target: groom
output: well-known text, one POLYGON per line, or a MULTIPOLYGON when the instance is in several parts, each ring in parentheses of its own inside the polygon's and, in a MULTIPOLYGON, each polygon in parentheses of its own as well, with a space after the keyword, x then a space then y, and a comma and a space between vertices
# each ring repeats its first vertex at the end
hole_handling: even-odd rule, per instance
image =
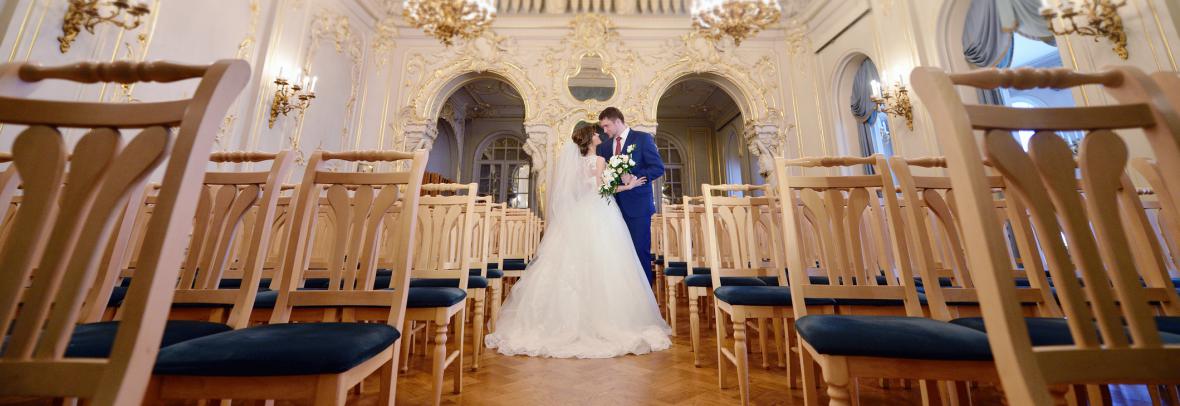
MULTIPOLYGON (((597 154, 609 161, 612 156, 626 153, 630 145, 635 147, 630 156, 636 163, 629 174, 623 175, 623 182, 629 182, 635 177, 646 177, 649 184, 664 175, 664 165, 659 155, 653 136, 647 133, 630 129, 627 125, 621 111, 614 107, 608 107, 599 114, 599 124, 608 137, 597 147, 597 154)), ((652 270, 650 247, 651 235, 651 218, 655 212, 653 189, 650 185, 616 193, 615 198, 629 230, 629 233, 650 285, 654 278, 652 270)))

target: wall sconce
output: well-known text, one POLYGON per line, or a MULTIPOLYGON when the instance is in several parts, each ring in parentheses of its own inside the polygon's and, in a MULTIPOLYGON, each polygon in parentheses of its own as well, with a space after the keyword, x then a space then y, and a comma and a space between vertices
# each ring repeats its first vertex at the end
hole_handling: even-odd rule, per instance
POLYGON ((104 1, 100 0, 69 0, 69 5, 62 22, 62 36, 58 37, 60 52, 64 54, 69 51, 73 42, 83 29, 92 34, 96 25, 106 22, 126 30, 136 29, 142 22, 142 17, 151 13, 146 1, 140 1, 133 4, 125 0, 104 1), (110 10, 109 14, 100 13, 100 7, 106 8, 110 10))
POLYGON ((1040 13, 1047 23, 1049 29, 1056 35, 1061 36, 1074 34, 1093 37, 1096 43, 1100 37, 1105 37, 1113 43, 1113 50, 1122 60, 1127 60, 1129 56, 1127 48, 1127 38, 1121 18, 1117 10, 1126 4, 1125 0, 1080 0, 1076 6, 1069 0, 1062 0, 1059 6, 1055 8, 1050 5, 1048 0, 1043 0, 1040 13), (1060 17, 1060 27, 1054 24, 1056 17, 1060 17), (1079 21, 1079 17, 1085 17, 1085 22, 1079 21))
POLYGON ((913 109, 907 88, 902 80, 901 75, 898 75, 898 82, 884 89, 882 84, 875 80, 871 81, 872 92, 871 100, 878 104, 878 110, 889 115, 905 119, 909 130, 913 131, 913 109))
POLYGON ((272 128, 280 115, 287 116, 292 110, 297 110, 301 113, 305 111, 315 97, 314 91, 318 77, 303 77, 301 81, 297 72, 294 80, 290 81, 282 77, 282 67, 279 73, 274 82, 276 88, 270 110, 268 128, 272 128), (292 100, 297 101, 292 104, 292 100))

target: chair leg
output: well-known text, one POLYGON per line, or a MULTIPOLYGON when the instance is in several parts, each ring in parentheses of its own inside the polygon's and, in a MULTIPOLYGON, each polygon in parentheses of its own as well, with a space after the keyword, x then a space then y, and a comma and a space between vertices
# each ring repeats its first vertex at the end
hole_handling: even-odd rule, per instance
POLYGON ((851 395, 849 389, 851 378, 847 366, 846 360, 840 357, 831 357, 824 366, 823 371, 824 380, 827 386, 827 393, 829 397, 829 406, 851 406, 851 395))
POLYGON ((772 319, 773 329, 777 359, 776 358, 778 368, 785 368, 786 366, 787 352, 788 350, 785 343, 784 330, 784 319, 780 317, 776 317, 772 319))
MULTIPOLYGON (((724 390, 727 386, 727 368, 730 361, 725 356, 723 350, 725 344, 723 331, 725 330, 722 325, 724 321, 724 314, 719 306, 713 306, 714 314, 716 341, 717 366, 718 370, 719 388, 724 390)), ((690 294, 690 304, 693 299, 690 294)))
POLYGON ((744 316, 735 315, 731 315, 732 320, 734 343, 734 355, 737 373, 739 391, 741 395, 742 405, 749 405, 749 369, 747 339, 747 322, 744 316))
POLYGON ((454 322, 457 327, 455 332, 457 347, 457 356, 453 370, 453 380, 454 384, 453 393, 457 394, 461 393, 463 372, 464 357, 466 313, 465 308, 454 316, 454 322))
POLYGON ((768 347, 767 345, 768 341, 766 325, 766 319, 762 318, 758 318, 757 321, 759 347, 761 354, 762 367, 764 370, 770 368, 769 359, 768 347))
POLYGON ((430 323, 435 326, 434 333, 433 366, 432 367, 432 386, 434 397, 434 404, 437 405, 441 403, 441 398, 446 364, 447 352, 446 346, 449 321, 435 322, 430 323))
MULTIPOLYGON (((690 322, 690 335, 693 354, 694 367, 700 367, 702 363, 703 351, 700 347, 701 345, 701 325, 699 303, 699 299, 690 294, 688 298, 690 322)), ((721 344, 719 340, 718 347, 719 349, 721 344)))
POLYGON ((799 351, 800 365, 800 372, 804 397, 804 405, 809 406, 818 406, 817 379, 814 365, 814 361, 811 354, 807 349, 800 347, 799 351))
POLYGON ((314 406, 341 406, 345 405, 347 398, 347 388, 343 387, 342 383, 339 375, 327 375, 319 378, 318 380, 313 403, 314 406))
MULTIPOLYGON (((788 318, 784 322, 784 329, 785 353, 787 358, 786 365, 788 380, 788 388, 793 389, 799 388, 798 381, 802 375, 801 360, 799 360, 800 354, 798 356, 794 349, 798 346, 798 338, 795 332, 793 319, 788 318)), ((804 351, 800 349, 800 353, 804 351)))
POLYGON ((678 335, 677 308, 677 287, 674 280, 670 277, 666 277, 667 281, 666 296, 666 307, 667 319, 671 328, 673 336, 678 335))
POLYGON ((410 351, 414 339, 413 332, 413 321, 407 319, 404 323, 402 331, 406 333, 400 338, 400 353, 402 354, 400 361, 400 370, 403 372, 407 372, 409 367, 410 351))
POLYGON ((478 370, 483 346, 484 324, 484 313, 486 290, 481 289, 475 291, 474 300, 473 328, 472 343, 472 370, 478 370))
POLYGON ((491 286, 491 290, 490 321, 488 331, 490 333, 495 331, 495 326, 499 316, 500 308, 502 304, 503 296, 502 292, 503 290, 503 282, 501 278, 492 279, 491 286))
POLYGON ((378 372, 380 377, 378 401, 378 406, 391 406, 395 404, 396 400, 396 396, 398 368, 398 364, 401 347, 399 343, 395 343, 390 360, 380 368, 378 372))

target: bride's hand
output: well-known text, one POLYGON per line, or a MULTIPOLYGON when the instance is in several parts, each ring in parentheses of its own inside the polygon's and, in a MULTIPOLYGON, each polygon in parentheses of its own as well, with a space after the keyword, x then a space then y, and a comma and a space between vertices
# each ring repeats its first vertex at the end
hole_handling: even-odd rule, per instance
POLYGON ((642 177, 634 178, 633 176, 632 180, 625 185, 628 190, 633 189, 640 186, 643 186, 647 181, 646 177, 642 177))

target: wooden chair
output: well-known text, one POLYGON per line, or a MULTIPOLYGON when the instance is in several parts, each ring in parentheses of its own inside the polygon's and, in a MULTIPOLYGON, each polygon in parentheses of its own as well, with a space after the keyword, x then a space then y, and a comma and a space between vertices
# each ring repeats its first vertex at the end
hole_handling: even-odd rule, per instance
POLYGON ((525 209, 516 209, 506 208, 500 222, 500 234, 501 241, 499 246, 502 263, 500 268, 505 273, 504 277, 514 281, 522 277, 527 266, 530 255, 530 248, 532 237, 533 220, 530 212, 525 209))
POLYGON ((119 405, 140 403, 165 330, 165 321, 188 224, 192 219, 202 171, 222 117, 250 77, 246 62, 225 60, 208 66, 190 66, 167 63, 81 63, 67 67, 40 68, 34 65, 2 65, 0 73, 0 122, 26 126, 13 145, 13 162, 23 182, 22 205, 0 254, 6 270, 0 277, 0 335, 9 337, 0 362, 0 396, 24 395, 86 399, 90 405, 119 405), (139 257, 139 283, 127 293, 124 318, 112 327, 91 332, 92 324, 76 324, 90 287, 94 285, 99 260, 117 215, 133 191, 144 186, 152 171, 167 159, 157 211, 146 231, 150 237, 139 257), (84 83, 172 82, 200 77, 192 99, 149 103, 115 104, 34 100, 19 97, 32 92, 41 80, 58 79, 84 83), (67 148, 59 127, 91 129, 76 142, 66 176, 67 148), (75 338, 97 333, 104 348, 84 348, 75 338), (144 129, 123 144, 118 129, 144 129), (72 351, 87 349, 84 358, 70 357, 72 351), (177 127, 175 137, 168 128, 177 127))
POLYGON ((344 405, 349 390, 377 371, 380 375, 379 405, 394 403, 401 322, 406 312, 410 266, 415 255, 411 245, 415 239, 417 202, 427 158, 426 152, 353 151, 339 152, 316 151, 311 155, 298 192, 292 214, 280 286, 270 323, 192 340, 165 348, 157 360, 148 399, 155 404, 166 399, 195 399, 310 400, 315 404, 344 405), (297 290, 297 285, 309 262, 307 233, 314 229, 319 199, 325 188, 331 208, 339 223, 349 228, 329 258, 330 283, 326 290, 297 290), (394 247, 397 260, 388 289, 374 290, 377 251, 386 212, 400 203, 404 217, 398 220, 396 237, 403 243, 394 247), (411 161, 408 171, 359 173, 323 171, 324 162, 332 159, 352 161, 411 161), (295 308, 319 308, 324 322, 288 323, 295 308), (387 323, 357 323, 350 320, 380 320, 387 323))
POLYGON ((478 370, 480 358, 483 348, 483 338, 486 333, 486 322, 485 315, 492 301, 487 299, 497 296, 502 286, 503 272, 498 269, 489 269, 488 264, 491 239, 490 221, 493 202, 490 196, 477 197, 473 214, 475 218, 473 222, 469 263, 469 283, 468 294, 474 298, 472 325, 474 330, 472 337, 472 370, 478 370), (485 288, 478 288, 479 283, 471 281, 471 279, 483 278, 485 288))
POLYGON ((660 248, 658 252, 665 284, 665 302, 666 318, 674 335, 678 335, 678 316, 677 307, 679 303, 679 293, 682 281, 687 275, 687 262, 683 253, 685 245, 684 230, 686 218, 683 205, 675 204, 664 205, 660 220, 660 248))
MULTIPOLYGON (((847 405, 853 402, 856 378, 922 379, 923 398, 928 401, 935 395, 929 381, 996 381, 995 369, 991 361, 985 333, 947 322, 949 314, 939 296, 930 292, 940 289, 939 283, 926 283, 927 305, 935 319, 926 318, 915 286, 905 228, 893 186, 892 175, 882 156, 863 157, 777 159, 776 166, 779 194, 783 201, 799 200, 802 204, 784 204, 782 214, 790 291, 799 339, 805 404, 815 404, 819 401, 814 391, 813 360, 820 365, 831 405, 847 405), (890 243, 894 263, 880 269, 870 268, 857 242, 865 237, 862 219, 871 206, 878 206, 884 215, 884 222, 870 221, 874 226, 881 225, 880 235, 890 243), (802 254, 801 234, 803 218, 808 218, 818 231, 824 260, 820 268, 828 279, 816 284, 803 272, 793 271, 807 267, 802 254), (817 167, 864 165, 873 165, 875 174, 855 176, 806 176, 790 174, 789 166, 817 167), (838 314, 821 314, 830 312, 827 300, 834 300, 838 314)), ((927 281, 937 281, 937 277, 928 273, 920 275, 927 281)))
POLYGON ((494 331, 506 293, 505 289, 503 265, 504 259, 502 248, 504 239, 503 229, 503 220, 506 210, 506 203, 489 203, 486 228, 488 237, 487 247, 488 253, 485 261, 488 272, 497 274, 489 280, 491 298, 489 306, 489 333, 494 331))
MULTIPOLYGON (((725 389, 728 379, 728 366, 731 362, 735 367, 742 404, 749 404, 748 322, 757 322, 760 339, 765 343, 766 336, 765 319, 786 319, 791 317, 790 291, 784 286, 768 286, 763 278, 774 277, 776 282, 785 282, 784 268, 762 254, 770 254, 758 249, 757 232, 759 222, 768 218, 762 212, 773 212, 772 198, 749 196, 753 190, 765 190, 766 186, 738 185, 701 185, 704 203, 702 221, 706 243, 706 257, 708 261, 710 283, 708 287, 691 286, 689 290, 711 288, 714 298, 715 328, 717 348, 719 385, 725 389), (725 333, 729 324, 733 330, 733 349, 726 348, 725 333), (713 192, 743 191, 742 197, 718 196, 713 192)), ((780 329, 779 346, 784 347, 780 329)), ((764 343, 761 350, 765 358, 766 348, 764 343)), ((686 285, 696 275, 692 275, 686 279, 686 285)))
MULTIPOLYGON (((462 388, 465 330, 468 289, 480 286, 485 290, 488 282, 483 278, 470 276, 469 270, 474 227, 478 214, 475 209, 477 184, 434 184, 423 187, 430 191, 447 192, 445 195, 421 197, 418 218, 422 232, 416 244, 418 254, 411 272, 414 280, 410 289, 410 300, 405 323, 405 331, 413 331, 409 323, 422 322, 434 327, 425 331, 433 341, 432 367, 434 403, 440 404, 446 368, 451 367, 453 375, 453 393, 460 393, 462 388), (451 353, 447 351, 448 331, 453 322, 457 349, 451 353)), ((409 340, 403 342, 403 351, 409 350, 409 340)), ((408 369, 408 362, 404 362, 403 369, 408 369)), ((483 303, 478 301, 476 312, 483 303)), ((476 326, 477 332, 483 326, 476 326)))
MULTIPOLYGON (((1111 130, 1131 128, 1142 129, 1163 173, 1180 173, 1180 116, 1148 76, 1129 66, 1092 74, 1079 74, 1064 69, 1042 70, 986 70, 951 75, 932 68, 917 68, 911 75, 917 93, 931 110, 946 158, 964 233, 976 237, 967 241, 967 256, 983 309, 983 316, 1006 398, 1011 404, 1049 405, 1061 394, 1049 389, 1053 385, 1087 383, 1129 383, 1174 384, 1180 381, 1180 346, 1156 328, 1145 288, 1152 288, 1152 279, 1139 280, 1121 212, 1126 205, 1139 210, 1141 203, 1127 200, 1124 172, 1129 153, 1123 140, 1111 130), (992 226, 996 221, 985 179, 983 159, 989 160, 1019 198, 1028 205, 1066 319, 1053 328, 1031 324, 1021 314, 1000 233, 992 226), (1016 109, 999 106, 963 105, 955 85, 987 89, 1049 87, 1060 89, 1084 85, 1101 85, 1121 103, 1109 106, 1042 109, 1016 109), (1076 166, 1071 150, 1054 131, 1087 131, 1076 166), (1048 331, 1063 333, 1072 344, 1034 347, 1034 335, 1048 331), (1035 130, 1027 154, 1010 134, 1015 130, 1035 130), (1076 169, 1080 169, 1084 200, 1079 192, 1076 169), (983 130, 982 151, 975 130, 983 130)), ((1163 178, 1173 202, 1180 193, 1180 178, 1163 178)))

